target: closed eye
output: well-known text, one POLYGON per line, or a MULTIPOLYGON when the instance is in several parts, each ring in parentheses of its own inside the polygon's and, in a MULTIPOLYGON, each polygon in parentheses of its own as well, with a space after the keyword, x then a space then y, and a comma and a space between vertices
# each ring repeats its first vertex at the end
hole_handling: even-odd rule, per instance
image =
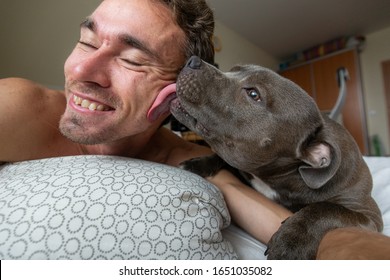
POLYGON ((96 49, 98 48, 93 45, 84 41, 79 40, 78 43, 85 47, 95 49, 96 49))
POLYGON ((138 67, 143 66, 141 63, 138 63, 134 61, 126 59, 121 59, 122 61, 129 65, 138 67))

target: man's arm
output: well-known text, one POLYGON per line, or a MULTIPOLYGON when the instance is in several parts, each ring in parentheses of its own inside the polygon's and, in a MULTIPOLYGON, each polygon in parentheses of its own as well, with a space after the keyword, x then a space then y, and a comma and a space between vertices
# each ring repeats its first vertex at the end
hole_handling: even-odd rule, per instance
POLYGON ((28 80, 16 78, 9 78, 0 80, 0 162, 10 162, 37 158, 40 154, 44 155, 50 143, 58 132, 58 120, 62 113, 57 105, 62 97, 61 94, 46 89, 28 80))
POLYGON ((233 220, 242 228, 254 237, 265 244, 267 244, 271 237, 279 228, 282 222, 292 214, 291 212, 275 202, 267 198, 252 188, 244 184, 237 178, 226 170, 222 170, 213 177, 208 178, 208 180, 219 188, 224 196, 224 197, 233 220))
POLYGON ((321 241, 317 254, 317 259, 328 260, 390 260, 390 237, 383 235, 383 234, 359 228, 340 228, 328 232, 321 241))

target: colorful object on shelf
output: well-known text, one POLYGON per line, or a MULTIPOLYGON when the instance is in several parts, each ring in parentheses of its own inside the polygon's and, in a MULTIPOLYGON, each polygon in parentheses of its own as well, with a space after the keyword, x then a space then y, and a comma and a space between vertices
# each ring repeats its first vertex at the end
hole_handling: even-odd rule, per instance
POLYGON ((296 53, 286 60, 279 64, 279 70, 284 70, 292 66, 326 55, 342 49, 356 47, 361 47, 364 43, 366 39, 362 36, 352 36, 348 37, 341 37, 310 48, 305 50, 301 52, 296 53))

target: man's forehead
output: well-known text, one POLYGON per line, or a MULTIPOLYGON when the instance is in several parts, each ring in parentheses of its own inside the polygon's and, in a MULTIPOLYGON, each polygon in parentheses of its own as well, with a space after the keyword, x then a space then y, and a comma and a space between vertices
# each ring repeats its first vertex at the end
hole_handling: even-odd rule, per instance
POLYGON ((121 22, 124 26, 122 27, 128 28, 127 24, 135 25, 137 22, 145 28, 156 26, 160 28, 175 24, 175 20, 173 15, 169 8, 159 1, 147 0, 104 0, 95 10, 92 14, 91 18, 103 18, 111 22, 121 22))
POLYGON ((98 24, 100 30, 109 29, 110 33, 115 32, 118 34, 137 34, 138 37, 148 41, 152 40, 156 42, 166 40, 171 41, 174 39, 179 41, 181 36, 184 42, 185 36, 184 32, 177 24, 173 14, 168 7, 158 1, 144 0, 104 0, 85 23, 88 24, 98 24))
POLYGON ((167 6, 158 1, 146 0, 104 0, 100 5, 82 25, 82 26, 100 33, 104 36, 114 36, 121 39, 123 43, 130 44, 152 54, 157 55, 164 60, 184 60, 185 33, 177 24, 172 13, 167 6))

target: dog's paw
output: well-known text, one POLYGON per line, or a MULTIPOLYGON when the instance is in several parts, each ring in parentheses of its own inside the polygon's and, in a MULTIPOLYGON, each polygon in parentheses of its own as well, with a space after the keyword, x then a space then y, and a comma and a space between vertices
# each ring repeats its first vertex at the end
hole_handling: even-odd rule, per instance
POLYGON ((216 173, 226 166, 226 163, 218 156, 214 154, 207 156, 194 158, 183 162, 178 167, 191 172, 192 172, 202 177, 207 177, 215 175, 216 173))
POLYGON ((203 157, 197 157, 199 158, 194 158, 180 163, 179 168, 189 171, 198 175, 202 177, 206 177, 214 175, 215 171, 207 164, 207 160, 203 157))
POLYGON ((292 217, 282 223, 281 227, 279 229, 272 237, 268 244, 268 247, 265 254, 269 260, 292 260, 315 259, 318 243, 316 236, 312 236, 306 231, 307 227, 295 222, 292 217))

